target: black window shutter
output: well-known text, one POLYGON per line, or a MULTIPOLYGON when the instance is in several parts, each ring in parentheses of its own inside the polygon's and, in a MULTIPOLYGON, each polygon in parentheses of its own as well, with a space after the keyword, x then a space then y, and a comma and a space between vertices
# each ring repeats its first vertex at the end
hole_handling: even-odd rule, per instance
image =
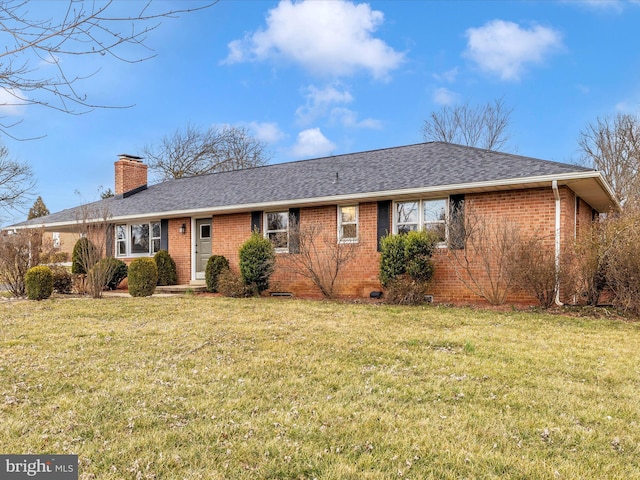
POLYGON ((452 249, 464 249, 465 245, 465 210, 464 206, 465 194, 450 195, 449 216, 449 244, 452 249))
POLYGON ((255 211, 251 212, 251 230, 252 232, 257 231, 258 233, 262 232, 262 211, 255 211))
POLYGON ((106 257, 114 257, 114 251, 115 229, 113 224, 108 224, 106 228, 106 246, 105 244, 106 252, 106 257))
POLYGON ((160 249, 168 251, 168 229, 169 221, 166 219, 162 219, 160 223, 161 228, 160 249))
POLYGON ((380 251, 381 240, 384 236, 388 235, 391 231, 390 218, 391 202, 392 201, 388 200, 383 201, 377 201, 377 250, 380 251))
POLYGON ((299 238, 300 208, 293 208, 289 210, 289 253, 299 253, 299 238))

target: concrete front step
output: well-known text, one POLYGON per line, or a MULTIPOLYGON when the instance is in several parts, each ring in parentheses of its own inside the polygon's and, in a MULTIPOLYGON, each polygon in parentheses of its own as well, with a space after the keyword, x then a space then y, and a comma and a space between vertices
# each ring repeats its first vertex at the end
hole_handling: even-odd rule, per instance
POLYGON ((161 286, 157 286, 155 292, 158 293, 181 293, 183 294, 187 292, 197 293, 201 293, 206 292, 206 286, 204 283, 200 284, 193 284, 177 285, 161 286))

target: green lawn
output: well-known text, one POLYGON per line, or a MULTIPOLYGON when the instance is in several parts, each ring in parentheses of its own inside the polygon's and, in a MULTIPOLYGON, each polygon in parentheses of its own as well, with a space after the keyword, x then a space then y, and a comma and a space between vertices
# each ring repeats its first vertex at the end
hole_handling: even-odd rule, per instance
POLYGON ((451 308, 360 305, 283 299, 235 299, 189 296, 172 298, 62 299, 39 302, 0 302, 0 453, 78 453, 81 479, 257 479, 518 478, 527 479, 640 478, 640 323, 517 312, 502 313, 451 308))

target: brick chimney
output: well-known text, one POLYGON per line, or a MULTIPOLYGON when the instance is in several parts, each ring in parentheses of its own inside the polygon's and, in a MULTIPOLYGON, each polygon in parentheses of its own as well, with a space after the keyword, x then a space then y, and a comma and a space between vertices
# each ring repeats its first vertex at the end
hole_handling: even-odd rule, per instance
POLYGON ((134 193, 147 187, 147 172, 148 166, 142 162, 142 158, 136 156, 125 154, 120 154, 118 161, 114 162, 115 168, 115 195, 121 194, 134 193))

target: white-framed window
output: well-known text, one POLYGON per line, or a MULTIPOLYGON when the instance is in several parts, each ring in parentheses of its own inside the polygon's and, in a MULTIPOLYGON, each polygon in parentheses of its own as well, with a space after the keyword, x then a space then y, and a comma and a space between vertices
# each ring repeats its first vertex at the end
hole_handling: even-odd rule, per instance
POLYGON ((289 211, 282 211, 278 212, 265 212, 265 235, 273 244, 277 252, 284 252, 288 251, 289 245, 289 211))
POLYGON ((423 216, 422 214, 423 223, 422 228, 437 233, 440 238, 440 241, 444 242, 447 237, 446 226, 448 214, 448 199, 436 199, 434 200, 425 200, 422 202, 423 216))
POLYGON ((137 256, 152 256, 160 250, 161 236, 161 227, 160 222, 150 222, 148 223, 124 224, 116 225, 116 256, 122 257, 137 256))
POLYGON ((406 233, 413 230, 429 230, 437 232, 443 242, 447 239, 446 226, 448 215, 448 207, 449 203, 448 198, 440 198, 438 199, 432 199, 395 202, 393 212, 393 225, 394 233, 406 233))
POLYGON ((358 205, 352 205, 350 206, 338 206, 338 230, 338 241, 341 243, 354 243, 358 242, 358 205))
POLYGON ((60 233, 58 232, 53 232, 52 235, 52 244, 53 248, 60 248, 61 244, 60 239, 60 233))
POLYGON ((407 233, 413 230, 418 230, 420 226, 420 219, 419 210, 420 202, 416 201, 410 201, 408 202, 396 202, 394 210, 394 229, 395 233, 407 233))

